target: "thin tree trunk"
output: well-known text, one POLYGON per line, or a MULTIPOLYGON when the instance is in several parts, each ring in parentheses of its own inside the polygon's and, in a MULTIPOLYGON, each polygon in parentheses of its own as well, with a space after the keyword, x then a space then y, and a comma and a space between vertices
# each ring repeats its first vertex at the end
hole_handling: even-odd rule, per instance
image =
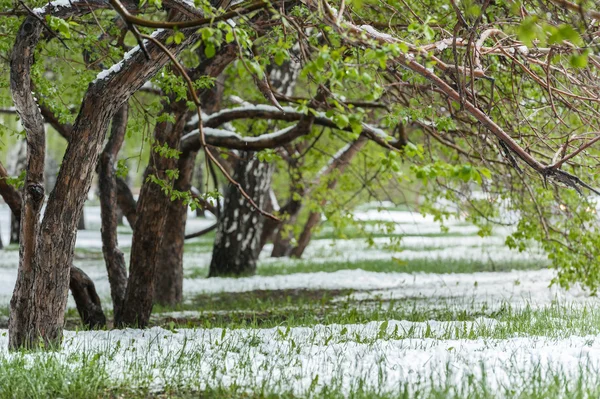
POLYGON ((128 105, 124 104, 113 118, 109 139, 100 157, 98 168, 101 215, 101 224, 102 248, 107 270, 113 304, 114 319, 119 319, 122 311, 122 307, 127 285, 127 270, 124 256, 118 247, 117 230, 118 221, 117 212, 117 186, 115 170, 115 163, 125 136, 128 118, 128 105))
POLYGON ((284 223, 280 223, 277 233, 273 243, 273 247, 271 257, 289 257, 294 247, 292 243, 294 235, 292 228, 297 222, 297 219, 302 208, 302 201, 291 199, 288 207, 286 207, 286 212, 287 218, 284 223))
POLYGON ((12 214, 11 213, 10 220, 10 244, 19 244, 20 228, 20 217, 17 217, 12 214))
MULTIPOLYGON (((354 157, 364 146, 368 140, 366 134, 361 134, 355 141, 338 152, 331 163, 321 172, 317 178, 318 181, 325 178, 334 172, 338 174, 327 183, 327 191, 333 190, 339 181, 339 177, 346 169, 354 157)), ((304 252, 310 241, 314 229, 319 223, 321 219, 321 212, 311 212, 308 217, 307 221, 299 238, 297 246, 291 252, 292 257, 300 258, 304 252)), ((329 200, 325 196, 320 203, 321 207, 325 206, 329 200)))
MULTIPOLYGON (((234 185, 230 184, 226 193, 224 207, 219 217, 219 223, 213 250, 213 254, 209 271, 209 277, 250 275, 255 273, 264 219, 248 202, 234 185)), ((254 153, 244 153, 236 165, 233 179, 241 185, 255 202, 258 207, 263 208, 268 200, 269 191, 274 165, 269 163, 260 162, 254 153)))
MULTIPOLYGON (((130 271, 124 302, 123 311, 120 318, 116 320, 116 326, 131 326, 144 327, 148 324, 153 304, 154 282, 157 269, 157 262, 162 240, 164 236, 164 228, 167 217, 165 210, 169 206, 170 198, 163 193, 161 186, 148 178, 152 176, 167 181, 168 177, 165 171, 175 169, 177 165, 177 160, 171 157, 166 158, 153 153, 146 169, 137 207, 137 219, 134 229, 131 252, 130 271)), ((170 148, 178 148, 181 136, 185 126, 187 111, 184 104, 179 104, 179 109, 170 109, 176 123, 166 122, 161 122, 156 125, 154 135, 157 145, 166 145, 170 148)))
POLYGON ((77 230, 85 230, 86 228, 84 212, 82 212, 79 218, 77 226, 77 230))
MULTIPOLYGON (((194 174, 196 178, 196 187, 198 191, 198 195, 204 193, 205 188, 204 177, 204 165, 202 160, 197 160, 194 174)), ((200 218, 205 218, 205 213, 204 215, 205 209, 202 207, 198 207, 196 210, 196 216, 200 218)), ((197 154, 197 152, 194 153, 197 154)))
MULTIPOLYGON (((157 275, 161 277, 154 279, 154 302, 165 306, 175 306, 183 301, 183 257, 185 237, 185 228, 187 220, 187 205, 180 200, 167 201, 167 207, 163 212, 167 214, 168 223, 165 224, 162 243, 158 256, 157 275)), ((178 164, 179 176, 175 183, 175 189, 181 191, 190 191, 196 153, 186 153, 180 158, 178 164)))
POLYGON ((120 209, 127 220, 131 228, 133 229, 135 225, 137 218, 136 213, 137 203, 128 185, 124 180, 120 178, 116 178, 117 192, 117 202, 120 209))
MULTIPOLYGON (((10 175, 15 176, 19 176, 22 171, 25 170, 27 163, 27 144, 26 140, 20 140, 10 155, 14 161, 7 165, 8 169, 8 173, 6 177, 10 175)), ((11 213, 10 224, 10 244, 19 244, 20 228, 20 211, 18 215, 11 213)), ((21 201, 21 196, 19 193, 19 201, 21 201)), ((5 169, 3 173, 7 173, 5 169)), ((20 204, 18 209, 20 210, 20 204)))
POLYGON ((106 327, 106 318, 103 311, 100 299, 97 293, 93 282, 85 272, 75 266, 71 266, 70 273, 70 282, 69 286, 76 304, 77 309, 82 321, 87 328, 92 329, 100 329, 106 327))

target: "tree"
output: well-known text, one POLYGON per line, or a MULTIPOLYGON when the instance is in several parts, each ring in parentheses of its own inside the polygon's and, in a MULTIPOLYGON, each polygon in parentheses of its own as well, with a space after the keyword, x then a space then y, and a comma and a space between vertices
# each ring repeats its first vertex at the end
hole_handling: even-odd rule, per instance
MULTIPOLYGON (((109 200, 103 213, 107 260, 116 253, 114 213, 115 195, 135 229, 130 271, 124 296, 122 284, 114 284, 113 300, 118 308, 123 296, 119 325, 146 325, 150 317, 158 260, 174 250, 177 259, 161 271, 180 281, 184 206, 205 201, 189 191, 194 152, 203 151, 209 166, 220 171, 239 199, 269 219, 285 255, 294 241, 280 222, 286 218, 305 224, 304 233, 299 233, 296 255, 301 255, 322 213, 340 226, 349 218, 343 216, 364 190, 374 197, 387 192, 392 180, 417 184, 427 192, 422 209, 442 219, 456 211, 441 208, 435 201, 441 197, 469 210, 471 220, 481 226, 483 235, 500 213, 500 202, 520 211, 521 219, 507 244, 523 250, 530 239, 537 240, 552 257, 562 283, 581 281, 594 290, 600 282, 597 263, 600 234, 591 225, 598 222, 585 193, 594 190, 599 95, 596 87, 598 58, 588 51, 594 46, 590 18, 600 15, 583 5, 555 0, 545 3, 525 2, 521 5, 460 3, 447 10, 434 0, 397 4, 393 1, 340 2, 323 0, 241 3, 222 10, 171 0, 142 5, 135 2, 89 0, 52 3, 36 10, 20 7, 6 29, 13 44, 2 38, 3 49, 11 47, 10 84, 13 101, 26 135, 28 151, 22 205, 19 276, 11 305, 9 331, 11 348, 38 346, 40 340, 51 345, 60 342, 77 224, 110 123, 117 127, 118 113, 129 103, 128 125, 153 130, 152 152, 135 213, 132 198, 117 180, 115 189, 116 132, 106 149, 101 176, 110 178, 103 190, 109 200), (298 162, 298 180, 266 187, 241 170, 231 177, 214 147, 258 154, 275 162, 286 156, 309 156, 310 162, 298 162), (44 187, 45 120, 70 140, 42 220, 39 216, 46 197, 44 187), (190 74, 199 65, 202 74, 215 78, 227 67, 227 84, 236 98, 219 111, 206 116, 198 94, 207 82, 190 74), (121 60, 98 74, 93 64, 70 79, 59 67, 78 65, 61 55, 67 42, 77 48, 77 57, 90 50, 99 51, 104 60, 121 60), (301 66, 296 93, 282 93, 264 71, 271 62, 281 65, 294 55, 301 66), (269 189, 291 199, 278 211, 265 211, 269 189), (343 154, 352 159, 360 147, 363 155, 365 176, 358 176, 343 154), (481 201, 469 196, 475 187, 489 191, 489 200, 481 201), (281 150, 303 141, 304 152, 281 150), (142 87, 151 96, 129 101, 142 87), (350 146, 337 157, 329 149, 342 147, 342 142, 350 146), (166 227, 165 209, 178 222, 166 227), (187 129, 192 115, 197 116, 195 132, 187 129), (71 101, 52 101, 65 91, 71 101), (336 190, 335 200, 322 192, 336 190)), ((123 282, 123 262, 117 261, 111 278, 123 282)), ((255 230, 243 229, 249 241, 266 242, 255 230)), ((219 228, 238 225, 224 210, 219 228)))
MULTIPOLYGON (((219 220, 208 277, 250 275, 255 273, 258 255, 261 248, 259 246, 264 222, 263 217, 240 193, 235 185, 230 184, 225 195, 224 207, 219 216, 219 220)), ((249 152, 239 153, 239 158, 236 163, 233 179, 244 187, 247 187, 246 191, 256 206, 262 209, 267 202, 274 165, 260 161, 256 154, 249 152)))

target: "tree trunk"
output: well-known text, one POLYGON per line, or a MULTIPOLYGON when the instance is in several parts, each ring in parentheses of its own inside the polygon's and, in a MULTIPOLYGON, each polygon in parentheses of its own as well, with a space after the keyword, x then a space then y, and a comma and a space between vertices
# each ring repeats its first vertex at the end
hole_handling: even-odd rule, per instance
MULTIPOLYGON (((196 183, 195 187, 197 188, 199 194, 203 194, 205 189, 204 176, 204 164, 202 160, 197 160, 194 175, 196 178, 196 183)), ((196 216, 201 218, 205 218, 205 209, 202 207, 198 207, 196 210, 196 216)), ((193 152, 196 154, 198 152, 193 152)))
MULTIPOLYGON (((165 211, 168 222, 165 224, 156 267, 156 275, 161 277, 154 279, 154 302, 162 305, 173 306, 181 303, 183 299, 183 257, 185 237, 185 229, 187 221, 187 205, 180 200, 167 201, 165 211)), ((211 76, 218 76, 216 85, 200 94, 204 113, 211 114, 219 109, 224 88, 222 71, 235 57, 235 50, 229 46, 221 49, 219 55, 201 64, 199 68, 192 72, 192 76, 207 74, 211 76)), ((177 191, 187 192, 191 190, 197 151, 181 153, 177 166, 179 175, 175 182, 174 187, 177 191)), ((183 137, 184 129, 178 135, 183 137)))
POLYGON ((20 217, 17 217, 12 214, 10 216, 10 244, 19 244, 20 228, 20 217))
POLYGON ((118 153, 122 145, 125 136, 128 118, 128 105, 124 104, 113 118, 109 139, 100 157, 98 168, 99 190, 101 213, 101 224, 102 248, 107 270, 113 304, 114 319, 119 319, 122 311, 122 307, 127 285, 127 271, 124 256, 118 247, 117 230, 118 221, 117 212, 117 184, 115 170, 115 165, 118 153))
POLYGON ((302 201, 291 199, 288 207, 286 207, 286 212, 285 214, 287 218, 282 224, 281 222, 278 229, 273 244, 273 249, 270 257, 289 257, 294 247, 292 243, 294 235, 292 228, 297 222, 297 219, 302 208, 302 201))
MULTIPOLYGON (((255 273, 264 218, 252 207, 235 186, 230 184, 225 197, 224 208, 221 212, 209 271, 209 277, 250 275, 255 273)), ((233 177, 255 202, 258 207, 263 208, 267 202, 274 164, 260 162, 254 153, 242 153, 241 158, 236 165, 233 177)))
POLYGON ((71 265, 70 274, 70 282, 69 286, 76 304, 77 309, 82 321, 87 328, 92 329, 100 329, 106 327, 106 318, 104 314, 99 296, 97 294, 93 281, 80 269, 71 265))
POLYGON ((136 211, 137 213, 137 203, 128 185, 124 180, 120 178, 116 178, 117 190, 117 202, 120 209, 127 220, 131 228, 133 229, 135 225, 137 218, 136 211))
MULTIPOLYGON (((53 346, 60 345, 68 294, 77 223, 81 214, 84 202, 91 185, 94 171, 109 122, 122 104, 150 78, 169 61, 168 55, 155 45, 148 43, 149 62, 142 51, 135 52, 121 63, 121 68, 90 84, 82 102, 60 170, 55 187, 49 198, 43 221, 39 220, 40 212, 45 199, 43 181, 45 142, 44 121, 33 95, 30 74, 36 46, 44 27, 44 15, 28 16, 19 29, 12 53, 10 77, 13 99, 26 133, 28 145, 28 163, 21 222, 20 259, 17 280, 10 307, 9 332, 9 345, 11 349, 39 347, 40 342, 53 346)), ((91 12, 92 8, 49 3, 43 11, 58 17, 69 17, 91 12)), ((192 33, 184 39, 180 46, 173 44, 166 45, 175 54, 198 37, 192 33)), ((156 35, 157 40, 164 41, 170 33, 162 32, 156 35)))
MULTIPOLYGON (((165 224, 162 243, 158 256, 157 269, 157 276, 161 277, 154 279, 154 302, 165 306, 174 306, 183 302, 183 257, 188 206, 180 200, 167 201, 167 208, 163 211, 167 216, 168 223, 165 224)), ((181 191, 187 191, 191 188, 196 152, 183 155, 178 161, 179 176, 175 183, 175 189, 181 191)))
POLYGON ((77 226, 77 230, 84 230, 86 229, 84 212, 82 212, 79 218, 77 226))
MULTIPOLYGON (((72 265, 71 270, 70 283, 69 285, 76 303, 77 308, 84 324, 91 329, 105 326, 106 322, 99 298, 95 291, 95 287, 91 279, 82 271, 72 265)), ((0 195, 10 207, 12 216, 21 215, 21 208, 22 204, 21 193, 14 187, 7 184, 5 179, 9 176, 0 162, 0 195)), ((14 220, 20 220, 16 216, 14 220)))
POLYGON ((19 225, 22 203, 21 205, 22 199, 20 192, 14 187, 8 184, 7 180, 10 176, 4 167, 0 162, 0 195, 5 201, 11 210, 10 219, 10 238, 9 242, 18 244, 19 240, 19 225))
MULTIPOLYGON (((19 176, 22 171, 27 167, 27 144, 26 140, 20 140, 11 153, 10 156, 14 161, 7 165, 9 173, 5 175, 19 176)), ((10 224, 10 244, 19 244, 20 228, 20 211, 18 215, 11 213, 10 224)), ((19 202, 22 200, 19 194, 19 202)))
MULTIPOLYGON (((178 161, 172 157, 162 157, 153 152, 144 176, 144 182, 141 189, 136 211, 137 219, 134 229, 131 252, 130 271, 125 297, 122 315, 116 321, 116 326, 135 326, 143 328, 148 324, 153 304, 154 282, 157 269, 157 262, 162 240, 165 235, 164 229, 167 218, 166 210, 170 202, 169 196, 165 195, 161 186, 148 178, 153 176, 167 182, 169 179, 165 171, 175 169, 178 161)), ((185 126, 187 112, 185 104, 179 103, 178 109, 169 107, 176 123, 166 122, 160 122, 155 126, 154 137, 158 146, 166 145, 170 148, 178 148, 181 136, 185 126)))

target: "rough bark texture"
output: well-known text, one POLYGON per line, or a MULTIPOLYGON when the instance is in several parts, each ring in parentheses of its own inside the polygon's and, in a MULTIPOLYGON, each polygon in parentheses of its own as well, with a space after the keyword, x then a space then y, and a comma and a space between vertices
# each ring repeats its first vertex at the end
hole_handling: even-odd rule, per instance
MULTIPOLYGON (((7 165, 8 169, 8 175, 17 176, 26 168, 27 160, 27 141, 21 139, 9 156, 14 161, 7 165)), ((10 222, 10 244, 19 244, 20 230, 20 203, 19 206, 19 214, 11 213, 10 222)), ((18 192, 19 202, 21 201, 21 196, 18 192)))
MULTIPOLYGON (((71 265, 70 285, 69 285, 76 303, 76 306, 84 324, 90 329, 102 327, 106 326, 106 319, 103 312, 100 300, 96 292, 94 283, 83 271, 71 265)), ((13 186, 6 184, 6 179, 8 175, 2 164, 0 162, 0 195, 10 207, 12 215, 16 215, 14 220, 20 220, 22 205, 21 193, 13 186)))
MULTIPOLYGON (((137 219, 134 229, 131 252, 130 271, 125 297, 122 315, 115 320, 117 326, 133 326, 144 327, 148 324, 153 303, 154 285, 158 255, 164 235, 164 228, 167 217, 165 210, 169 204, 170 199, 162 190, 161 186, 147 178, 154 176, 160 179, 169 180, 166 171, 175 169, 177 165, 177 159, 170 157, 162 157, 153 152, 150 158, 148 166, 145 171, 144 180, 137 205, 137 219)), ((185 125, 187 111, 184 104, 179 104, 179 109, 171 109, 171 114, 176 122, 161 122, 156 125, 154 132, 154 138, 159 146, 166 145, 170 148, 178 148, 182 132, 185 125)))
MULTIPOLYGON (((42 32, 44 16, 39 17, 29 16, 23 22, 18 32, 11 59, 11 88, 14 102, 26 132, 28 147, 28 163, 24 194, 21 234, 20 262, 16 285, 11 302, 9 325, 9 346, 14 349, 22 347, 37 347, 40 341, 50 345, 60 345, 67 300, 77 223, 82 212, 83 204, 91 185, 94 171, 109 122, 122 104, 152 76, 169 61, 169 57, 153 44, 146 45, 152 60, 148 61, 140 50, 122 62, 121 68, 90 84, 73 127, 72 135, 62 163, 55 188, 49 197, 43 220, 40 225, 39 216, 44 200, 43 176, 44 156, 44 130, 43 119, 32 92, 30 71, 36 46, 42 32)), ((90 12, 94 7, 108 7, 107 3, 88 0, 79 2, 75 0, 68 5, 47 5, 44 11, 58 17, 68 17, 90 12)), ((175 54, 196 38, 196 34, 187 36, 181 46, 168 45, 175 54)), ((155 37, 163 42, 170 33, 162 32, 155 37)))
MULTIPOLYGON (((236 187, 230 184, 226 193, 224 206, 219 217, 219 223, 216 235, 209 272, 209 277, 224 276, 236 276, 254 274, 259 251, 259 247, 264 219, 248 202, 239 192, 236 187)), ((259 207, 264 207, 268 200, 269 191, 274 164, 260 162, 254 153, 244 153, 236 166, 233 177, 246 191, 259 207)))
MULTIPOLYGON (((320 173, 317 179, 319 180, 327 177, 334 172, 338 174, 327 183, 327 191, 333 190, 337 184, 339 177, 346 169, 354 157, 364 146, 367 142, 368 138, 365 134, 361 134, 357 139, 337 154, 332 163, 320 173)), ((321 212, 311 212, 308 217, 303 230, 298 240, 298 244, 291 252, 291 256, 300 258, 308 245, 312 236, 312 232, 321 220, 321 212)), ((327 198, 321 199, 321 207, 327 204, 327 198)))
MULTIPOLYGON (((183 256, 185 236, 185 229, 187 221, 187 206, 180 200, 166 201, 166 207, 163 211, 168 221, 164 226, 164 230, 161 235, 162 239, 157 259, 156 272, 158 278, 154 278, 154 302, 164 305, 173 306, 183 302, 183 256)), ((226 66, 235 59, 235 47, 227 46, 220 50, 218 55, 209 60, 202 62, 198 68, 190 72, 190 77, 194 78, 200 75, 219 76, 226 66)), ((179 176, 175 182, 174 189, 186 192, 191 189, 195 162, 197 152, 183 152, 177 164, 179 176)), ((210 114, 218 110, 223 92, 222 77, 214 87, 201 93, 201 99, 204 113, 210 114)), ((182 137, 185 130, 185 123, 180 132, 172 132, 182 137)))
POLYGON ((70 289, 76 304, 77 309, 82 321, 87 328, 92 329, 104 328, 106 325, 106 318, 103 311, 100 299, 95 289, 93 281, 80 269, 71 265, 70 274, 70 289))
POLYGON ((127 270, 124 256, 118 247, 117 232, 118 221, 117 208, 117 185, 115 167, 118 153, 122 145, 126 131, 128 116, 128 105, 124 104, 113 118, 109 139, 100 157, 98 167, 99 191, 102 226, 101 224, 102 248, 107 270, 113 304, 114 318, 119 319, 121 312, 127 284, 127 270))
MULTIPOLYGON (((197 160, 195 164, 195 170, 194 174, 196 182, 197 194, 200 195, 204 192, 205 188, 204 177, 204 165, 202 160, 197 160)), ((205 209, 202 207, 198 207, 196 210, 196 216, 201 218, 205 218, 205 209)))
POLYGON ((137 203, 127 183, 121 178, 116 178, 117 190, 117 202, 120 209, 127 220, 131 228, 133 229, 135 225, 137 218, 136 211, 137 203))
MULTIPOLYGON (((163 211, 168 216, 168 221, 165 225, 162 243, 158 256, 157 273, 158 278, 154 279, 154 302, 162 305, 173 306, 183 302, 183 256, 185 237, 185 228, 187 220, 187 206, 180 200, 174 201, 167 201, 167 207, 163 211)), ((175 183, 175 189, 182 191, 190 191, 196 153, 190 153, 180 158, 178 164, 179 176, 175 183)))
POLYGON ((276 236, 273 243, 273 249, 271 255, 273 257, 286 257, 290 255, 294 247, 292 243, 294 234, 288 226, 292 226, 296 224, 300 211, 302 208, 302 202, 299 198, 298 200, 292 198, 284 208, 282 213, 286 215, 286 219, 284 223, 280 223, 277 230, 276 236))
MULTIPOLYGON (((45 134, 43 120, 32 94, 29 71, 33 62, 34 48, 29 42, 37 42, 43 28, 42 24, 28 16, 19 29, 11 60, 11 87, 14 101, 27 135, 27 173, 25 182, 20 237, 20 261, 16 285, 10 305, 9 332, 9 347, 34 347, 39 335, 46 342, 57 342, 61 338, 64 315, 64 307, 60 306, 60 312, 55 311, 62 303, 54 303, 55 291, 64 291, 60 280, 68 282, 68 269, 65 276, 59 272, 59 278, 47 278, 53 272, 39 263, 40 253, 38 239, 40 228, 40 214, 44 201, 44 176, 45 134), (49 280, 59 280, 56 287, 47 287, 49 280), (50 292, 50 298, 45 296, 50 292)), ((62 292, 57 297, 64 296, 66 306, 66 292, 62 292)))

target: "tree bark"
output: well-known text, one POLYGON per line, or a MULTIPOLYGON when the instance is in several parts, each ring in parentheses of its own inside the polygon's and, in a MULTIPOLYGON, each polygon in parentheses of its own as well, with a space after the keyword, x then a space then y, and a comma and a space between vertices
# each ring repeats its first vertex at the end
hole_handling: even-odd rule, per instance
POLYGON ((69 286, 76 304, 77 309, 82 321, 87 328, 92 329, 100 329, 106 327, 106 318, 103 311, 100 299, 96 291, 93 281, 80 269, 71 265, 70 272, 70 282, 69 286))
MULTIPOLYGON (((180 200, 167 201, 167 207, 163 211, 167 216, 168 223, 165 224, 162 243, 158 256, 157 273, 158 278, 154 279, 154 302, 165 306, 174 306, 183 302, 183 257, 185 237, 185 228, 187 220, 187 205, 180 200)), ((196 153, 189 153, 179 159, 178 166, 179 176, 174 185, 175 189, 181 191, 190 191, 196 153)))
POLYGON ((133 229, 135 225, 137 218, 136 211, 137 203, 128 185, 124 180, 120 178, 116 178, 117 192, 117 202, 120 209, 127 220, 131 228, 133 229))
MULTIPOLYGON (((11 151, 11 157, 15 161, 7 165, 9 173, 5 176, 6 178, 10 175, 19 176, 22 171, 25 170, 27 162, 27 144, 26 140, 20 140, 18 144, 14 147, 16 151, 11 151)), ((19 244, 20 228, 20 209, 21 205, 19 204, 19 213, 17 214, 11 213, 10 222, 10 244, 19 244)), ((21 201, 21 196, 18 192, 19 202, 21 201)), ((5 169, 3 173, 7 173, 5 169)))
MULTIPOLYGON (((156 275, 161 277, 154 279, 154 302, 165 306, 175 306, 183 301, 183 256, 185 237, 185 229, 187 221, 187 205, 181 200, 175 200, 166 202, 166 207, 163 211, 168 221, 164 226, 156 267, 156 275)), ((204 113, 211 114, 219 109, 224 88, 222 75, 222 71, 229 63, 235 59, 236 53, 235 48, 231 46, 221 48, 218 55, 201 63, 199 67, 191 72, 190 77, 195 77, 201 75, 218 76, 216 85, 209 90, 205 90, 200 94, 204 113)), ((191 189, 194 169, 197 152, 183 152, 177 164, 179 175, 174 184, 176 190, 186 192, 191 189)), ((182 125, 179 133, 173 132, 182 138, 187 122, 186 118, 186 124, 182 125)))
MULTIPOLYGON (((175 169, 178 161, 172 157, 162 157, 153 152, 144 175, 144 182, 141 189, 136 211, 137 219, 134 229, 131 252, 130 271, 125 297, 122 315, 116 321, 116 326, 136 326, 142 328, 148 325, 153 303, 154 285, 158 256, 164 234, 164 228, 167 217, 165 210, 169 206, 170 198, 162 191, 162 187, 148 178, 152 175, 164 181, 170 180, 165 171, 175 169)), ((156 125, 154 133, 154 138, 158 146, 166 145, 170 148, 178 148, 181 136, 185 126, 187 111, 185 104, 178 103, 178 108, 168 106, 175 122, 161 122, 156 125)))
MULTIPOLYGON (((71 266, 70 287, 83 323, 90 329, 104 327, 107 323, 102 309, 100 300, 96 292, 94 283, 84 272, 74 266, 71 266)), ((8 175, 2 164, 0 162, 0 195, 8 205, 15 220, 20 220, 22 203, 21 194, 17 189, 6 182, 8 175)))
POLYGON ((127 270, 124 256, 118 247, 117 230, 118 223, 117 208, 117 183, 115 169, 115 163, 125 136, 128 118, 128 105, 124 104, 113 118, 110 137, 100 157, 98 168, 101 215, 101 224, 102 248, 107 270, 113 304, 113 311, 115 319, 119 319, 122 311, 122 307, 127 285, 127 270))
MULTIPOLYGON (((250 275, 255 273, 264 218, 253 208, 234 185, 230 184, 226 193, 224 207, 219 216, 219 222, 213 249, 213 254, 209 270, 209 277, 250 275)), ((255 153, 243 153, 235 168, 233 179, 239 183, 260 208, 264 207, 268 199, 269 191, 274 165, 268 163, 260 162, 255 153)))
MULTIPOLYGON (((11 66, 11 88, 14 102, 26 132, 28 145, 28 164, 24 192, 23 210, 21 222, 20 259, 17 281, 11 302, 9 325, 9 348, 14 349, 25 347, 39 347, 40 342, 53 346, 60 344, 67 300, 77 223, 82 211, 83 204, 91 185, 93 174, 109 122, 122 104, 152 76, 169 61, 168 55, 151 43, 146 45, 150 58, 149 62, 142 51, 137 51, 121 62, 121 68, 90 84, 81 105, 54 189, 49 198, 43 220, 40 225, 39 216, 44 200, 43 176, 44 156, 44 121, 32 93, 30 72, 37 43, 44 28, 43 24, 44 16, 28 16, 20 27, 12 53, 11 66)), ((69 5, 49 3, 44 9, 45 13, 60 17, 68 17, 90 12, 95 7, 108 7, 107 3, 97 4, 92 0, 81 1, 73 0, 69 5)), ((180 45, 170 44, 166 46, 175 54, 198 37, 195 33, 186 37, 180 45)), ((161 32, 156 35, 157 40, 164 41, 171 33, 161 32)))
POLYGON ((279 224, 273 244, 273 247, 271 257, 289 257, 294 247, 292 243, 294 232, 289 229, 296 224, 300 211, 302 208, 302 201, 291 198, 282 213, 287 216, 284 222, 279 224))

